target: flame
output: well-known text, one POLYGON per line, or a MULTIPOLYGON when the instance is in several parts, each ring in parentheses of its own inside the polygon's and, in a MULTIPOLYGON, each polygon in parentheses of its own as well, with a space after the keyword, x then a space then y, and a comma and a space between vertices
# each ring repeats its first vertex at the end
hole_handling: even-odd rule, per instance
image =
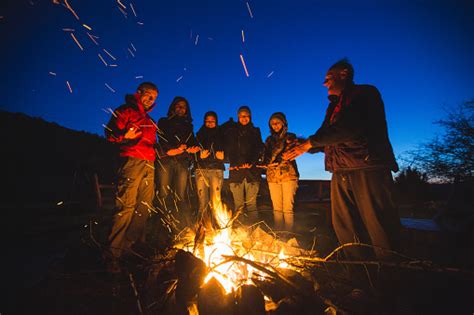
MULTIPOLYGON (((238 256, 249 260, 262 262, 278 268, 288 268, 289 266, 284 260, 288 257, 281 248, 279 254, 268 252, 264 254, 246 249, 241 244, 249 240, 249 236, 245 229, 233 229, 231 224, 232 214, 219 199, 213 202, 214 217, 219 227, 212 236, 212 230, 206 237, 203 250, 197 252, 195 255, 204 261, 210 270, 205 280, 205 284, 213 277, 217 279, 223 286, 227 294, 235 290, 240 286, 244 284, 252 284, 252 277, 257 276, 254 268, 244 263, 233 261, 226 261, 225 256, 238 256)), ((262 246, 261 242, 256 241, 251 245, 262 246)), ((188 248, 189 252, 193 249, 188 248)))
POLYGON ((206 240, 204 248, 204 257, 198 257, 204 260, 211 270, 205 280, 205 284, 213 277, 217 279, 223 286, 228 294, 242 284, 249 282, 253 272, 253 268, 246 266, 245 264, 233 262, 225 262, 225 255, 229 256, 238 255, 248 259, 253 259, 252 254, 243 255, 237 246, 232 245, 234 240, 244 236, 233 230, 230 225, 231 213, 221 202, 214 202, 214 215, 219 226, 216 234, 210 240, 206 240))

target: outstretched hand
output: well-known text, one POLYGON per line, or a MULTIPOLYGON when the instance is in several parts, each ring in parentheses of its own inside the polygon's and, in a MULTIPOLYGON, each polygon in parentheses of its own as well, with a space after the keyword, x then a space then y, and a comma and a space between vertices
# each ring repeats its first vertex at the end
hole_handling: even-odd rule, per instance
POLYGON ((201 150, 200 153, 200 158, 203 159, 207 159, 205 158, 209 157, 210 153, 210 151, 205 149, 203 150, 201 150))
POLYGON ((200 151, 200 147, 198 146, 192 146, 194 147, 190 147, 186 149, 186 153, 187 152, 191 154, 198 153, 196 152, 200 151))
POLYGON ((183 153, 186 149, 186 144, 181 144, 178 148, 172 149, 171 149, 166 152, 168 156, 175 156, 183 153))
POLYGON ((312 146, 309 140, 307 140, 301 144, 296 146, 290 150, 286 152, 282 155, 282 158, 285 160, 292 160, 296 159, 296 158, 309 150, 312 146))
POLYGON ((128 139, 131 140, 136 138, 140 136, 142 133, 140 129, 134 127, 130 127, 124 135, 124 139, 128 139))
POLYGON ((224 159, 224 151, 216 151, 215 156, 217 159, 222 160, 224 159))

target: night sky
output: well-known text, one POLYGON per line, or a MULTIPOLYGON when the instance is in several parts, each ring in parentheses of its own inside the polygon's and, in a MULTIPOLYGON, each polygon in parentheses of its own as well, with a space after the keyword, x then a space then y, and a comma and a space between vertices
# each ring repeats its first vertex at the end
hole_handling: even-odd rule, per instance
MULTIPOLYGON (((0 107, 5 110, 24 113, 57 123, 69 128, 103 134, 103 125, 111 116, 102 109, 119 107, 126 93, 132 93, 141 81, 154 81, 160 89, 156 108, 150 115, 156 120, 165 115, 173 96, 180 95, 189 99, 196 132, 202 124, 203 114, 210 109, 218 112, 220 124, 235 116, 237 108, 243 104, 251 106, 254 124, 261 128, 264 139, 269 134, 268 119, 274 111, 284 111, 289 121, 289 130, 303 137, 313 134, 322 122, 327 104, 327 93, 322 83, 327 68, 341 58, 348 57, 355 67, 355 83, 373 84, 379 88, 385 103, 390 138, 397 156, 430 139, 441 130, 432 122, 443 117, 443 107, 452 107, 474 97, 474 1, 318 1, 236 0, 182 1, 122 0, 125 9, 115 0, 67 0, 78 17, 78 21, 62 0, 57 5, 51 0, 2 1, 0 8, 1 63, 2 77, 0 107), (244 58, 249 74, 247 78, 239 54, 244 58), (71 33, 76 37, 84 51, 73 40, 71 33), (87 33, 97 41, 97 46, 87 33), (101 60, 98 55, 102 56, 107 66, 101 60), (66 82, 70 83, 72 94, 66 82)), ((324 172, 323 154, 305 155, 297 159, 302 178, 328 179, 331 174, 324 172)))

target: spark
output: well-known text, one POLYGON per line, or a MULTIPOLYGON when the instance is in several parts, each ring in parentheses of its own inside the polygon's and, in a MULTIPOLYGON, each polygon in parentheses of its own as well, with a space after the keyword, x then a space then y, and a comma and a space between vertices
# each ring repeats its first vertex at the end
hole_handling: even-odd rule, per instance
POLYGON ((158 135, 163 141, 168 142, 168 140, 164 137, 158 133, 158 135))
POLYGON ((127 9, 125 5, 123 3, 122 4, 120 0, 117 0, 117 2, 123 9, 127 9))
POLYGON ((192 131, 188 136, 185 141, 186 144, 192 135, 192 131))
POLYGON ((143 26, 145 24, 142 22, 137 22, 138 25, 143 26))
POLYGON ((117 6, 117 7, 124 16, 126 19, 127 17, 127 13, 119 6, 117 6))
POLYGON ((133 13, 136 18, 137 16, 137 15, 135 11, 134 7, 132 3, 130 3, 130 6, 133 13))
POLYGON ((89 37, 97 46, 99 45, 97 41, 96 42, 95 38, 99 38, 99 37, 89 34, 91 33, 86 32, 89 37))
POLYGON ((114 60, 116 60, 116 58, 109 52, 105 49, 102 50, 110 57, 114 60))
POLYGON ((59 201, 57 204, 57 206, 59 206, 63 204, 64 202, 63 201, 59 201))
POLYGON ((166 172, 166 170, 163 165, 161 161, 159 160, 161 159, 157 159, 157 160, 164 172, 166 172))
POLYGON ((56 76, 56 73, 54 72, 49 71, 49 74, 55 76, 56 76))
POLYGON ((248 2, 246 2, 246 4, 250 17, 253 18, 253 16, 252 11, 248 2))
POLYGON ((179 76, 181 77, 177 78, 176 82, 179 82, 183 77, 184 76, 179 76))
POLYGON ((64 28, 61 30, 68 32, 74 32, 75 30, 76 29, 68 28, 64 28))
POLYGON ((241 31, 242 38, 242 42, 245 43, 245 39, 244 30, 241 31))
POLYGON ((141 75, 139 76, 135 76, 135 79, 141 79, 144 77, 141 75))
POLYGON ((196 46, 198 43, 199 39, 199 35, 200 34, 196 35, 195 44, 196 46))
POLYGON ((267 78, 269 78, 273 75, 274 71, 271 71, 267 76, 267 78))
POLYGON ((106 67, 107 66, 108 66, 106 62, 103 58, 100 53, 98 55, 100 59, 106 67))
POLYGON ((80 44, 77 39, 74 35, 73 33, 70 33, 71 36, 78 46, 82 51, 84 50, 82 46, 80 44))
POLYGON ((208 40, 213 41, 213 38, 212 37, 208 37, 208 40))
POLYGON ((66 81, 67 85, 69 89, 70 93, 73 93, 72 89, 70 85, 69 81, 66 81))
POLYGON ((115 90, 106 83, 105 82, 105 86, 112 92, 115 93, 115 90))
POLYGON ((106 109, 113 115, 113 116, 117 118, 117 115, 114 110, 113 111, 110 107, 106 109))
POLYGON ((107 126, 104 124, 102 124, 102 128, 103 127, 109 131, 112 132, 112 129, 107 126))
POLYGON ((137 51, 134 45, 132 44, 134 43, 130 43, 130 44, 132 48, 135 52, 137 51))
POLYGON ((92 28, 85 24, 83 24, 83 28, 84 27, 89 30, 92 31, 92 28))
POLYGON ((110 64, 109 67, 116 67, 119 65, 115 64, 110 64))
POLYGON ((147 163, 146 166, 154 170, 155 168, 155 167, 147 163))
POLYGON ((64 2, 66 5, 66 6, 71 12, 75 17, 78 21, 79 19, 79 18, 75 11, 73 9, 69 4, 67 0, 64 0, 64 2))
POLYGON ((130 48, 127 48, 132 57, 136 57, 135 56, 131 50, 130 48))
POLYGON ((247 77, 249 77, 249 75, 244 59, 242 54, 240 54, 240 58, 245 71, 247 77))

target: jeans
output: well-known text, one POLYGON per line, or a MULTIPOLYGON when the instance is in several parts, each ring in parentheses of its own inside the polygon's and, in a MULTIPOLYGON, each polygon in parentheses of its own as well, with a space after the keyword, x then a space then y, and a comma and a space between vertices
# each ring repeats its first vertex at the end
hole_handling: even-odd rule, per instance
POLYGON ((259 188, 259 182, 247 182, 247 179, 245 179, 240 183, 230 183, 229 185, 233 196, 234 202, 234 211, 237 211, 245 206, 246 206, 246 210, 248 219, 246 223, 252 224, 258 221, 257 199, 259 188))
POLYGON ((158 172, 159 176, 158 183, 158 191, 159 201, 158 206, 169 213, 172 213, 174 217, 180 221, 178 225, 181 229, 191 224, 191 213, 186 194, 187 183, 189 174, 189 170, 186 163, 173 158, 160 159, 158 166, 158 172))
POLYGON ((115 258, 119 258, 125 250, 129 250, 132 244, 139 240, 143 242, 145 239, 145 227, 149 214, 149 209, 152 205, 154 196, 154 169, 153 162, 132 157, 128 157, 123 159, 118 171, 118 176, 116 198, 116 208, 118 212, 114 215, 112 229, 108 239, 111 253, 115 258))
POLYGON ((268 182, 270 194, 273 206, 274 222, 276 230, 281 230, 292 231, 294 223, 294 213, 293 209, 294 203, 294 198, 298 185, 298 181, 287 181, 283 182, 277 183, 268 182))
POLYGON ((212 220, 216 218, 214 210, 221 205, 221 190, 223 182, 223 170, 217 169, 201 169, 197 168, 195 174, 197 193, 199 201, 198 222, 203 222, 206 227, 211 227, 212 220))

